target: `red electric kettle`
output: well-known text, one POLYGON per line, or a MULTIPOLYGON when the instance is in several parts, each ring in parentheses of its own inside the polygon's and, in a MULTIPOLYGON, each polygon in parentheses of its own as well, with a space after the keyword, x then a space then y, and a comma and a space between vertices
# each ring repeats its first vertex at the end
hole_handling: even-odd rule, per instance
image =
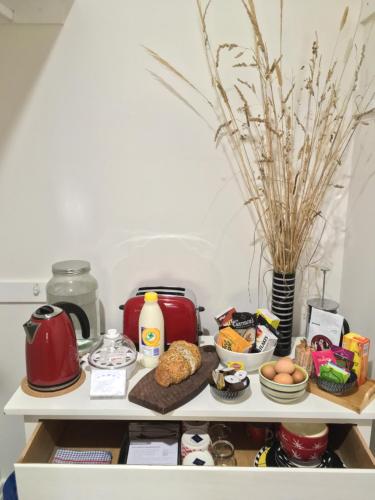
POLYGON ((60 302, 53 305, 45 305, 39 308, 32 314, 31 319, 23 325, 26 333, 26 367, 28 384, 32 388, 39 391, 53 391, 67 387, 76 382, 80 375, 80 368, 78 348, 74 329, 70 314, 75 314, 81 326, 83 338, 88 338, 90 334, 90 326, 86 313, 76 304, 65 302, 60 302))

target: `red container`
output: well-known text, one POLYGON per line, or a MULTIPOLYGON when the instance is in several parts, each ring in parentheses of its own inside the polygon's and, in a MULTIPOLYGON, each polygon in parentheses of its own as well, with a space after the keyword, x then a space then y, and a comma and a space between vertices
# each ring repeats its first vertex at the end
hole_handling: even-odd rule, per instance
MULTIPOLYGON (((80 368, 79 357, 75 333, 72 321, 69 315, 59 307, 51 305, 44 305, 34 312, 30 320, 23 325, 26 333, 26 364, 27 378, 29 386, 36 390, 43 391, 51 391, 64 388, 75 382, 80 377, 80 368)), ((82 315, 82 311, 78 306, 64 303, 75 310, 79 309, 82 315)), ((89 324, 86 316, 87 325, 84 327, 89 330, 89 324)))
POLYGON ((144 294, 149 291, 155 291, 158 295, 158 299, 164 318, 165 341, 168 346, 174 341, 183 340, 197 344, 200 331, 200 318, 199 313, 205 309, 197 306, 195 295, 192 291, 181 287, 149 286, 145 286, 137 289, 132 292, 130 297, 120 309, 123 309, 123 332, 138 346, 138 323, 140 312, 144 303, 144 294))
POLYGON ((280 426, 279 436, 281 447, 289 458, 297 460, 306 461, 315 460, 321 458, 327 448, 328 442, 328 426, 320 423, 294 422, 282 423, 280 426))

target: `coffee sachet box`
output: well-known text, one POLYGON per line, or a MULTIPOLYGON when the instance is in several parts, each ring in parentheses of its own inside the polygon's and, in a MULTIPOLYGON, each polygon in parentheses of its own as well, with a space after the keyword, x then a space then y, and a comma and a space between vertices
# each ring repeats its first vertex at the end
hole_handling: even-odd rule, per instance
POLYGON ((354 353, 353 366, 352 370, 356 373, 358 385, 363 384, 367 380, 368 366, 368 360, 370 343, 369 339, 360 335, 356 333, 351 332, 343 336, 342 347, 354 353))

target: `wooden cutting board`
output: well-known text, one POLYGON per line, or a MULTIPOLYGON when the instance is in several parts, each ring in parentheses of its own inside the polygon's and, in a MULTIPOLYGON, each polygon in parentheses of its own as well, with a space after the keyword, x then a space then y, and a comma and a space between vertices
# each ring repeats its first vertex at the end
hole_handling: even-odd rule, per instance
POLYGON ((354 393, 341 396, 334 395, 319 388, 316 383, 311 380, 310 379, 308 387, 309 392, 316 395, 343 406, 360 414, 366 406, 375 398, 375 380, 368 380, 357 389, 354 393))
POLYGON ((193 375, 179 384, 172 385, 166 388, 159 385, 154 378, 154 373, 155 369, 151 371, 140 380, 129 393, 128 400, 132 402, 162 414, 165 414, 181 406, 191 400, 203 390, 207 385, 210 374, 219 365, 219 360, 214 346, 205 346, 200 348, 202 359, 202 364, 198 371, 193 375))

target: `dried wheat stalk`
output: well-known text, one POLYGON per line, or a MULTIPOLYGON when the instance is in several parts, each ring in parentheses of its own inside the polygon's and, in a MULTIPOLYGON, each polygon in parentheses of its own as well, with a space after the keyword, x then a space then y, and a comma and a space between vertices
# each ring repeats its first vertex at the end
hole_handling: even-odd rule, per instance
MULTIPOLYGON (((212 46, 207 27, 207 15, 210 1, 204 5, 202 0, 196 0, 205 52, 217 105, 213 105, 192 83, 157 53, 148 49, 151 56, 203 97, 215 115, 219 125, 215 134, 217 144, 224 138, 228 141, 248 196, 246 203, 251 205, 259 221, 258 227, 266 243, 274 270, 283 273, 295 272, 311 235, 317 218, 321 216, 322 206, 330 190, 342 187, 334 183, 334 179, 342 164, 342 157, 358 125, 375 112, 368 107, 371 101, 370 88, 360 97, 356 95, 359 75, 365 55, 365 46, 362 47, 347 90, 343 90, 343 79, 348 77, 348 62, 355 48, 355 44, 350 42, 339 72, 337 59, 333 59, 326 73, 322 74, 322 59, 317 38, 313 41, 301 98, 304 105, 297 106, 295 83, 285 88, 281 55, 283 2, 280 0, 280 54, 275 58, 270 57, 258 20, 253 0, 241 0, 247 18, 254 38, 254 47, 250 50, 231 43, 223 43, 216 47, 212 46), (221 72, 221 57, 225 51, 233 53, 233 69, 251 67, 257 73, 257 82, 245 80, 233 74, 233 85, 229 88, 225 86, 221 72)), ((339 35, 346 23, 349 11, 346 7, 339 25, 339 35)))

